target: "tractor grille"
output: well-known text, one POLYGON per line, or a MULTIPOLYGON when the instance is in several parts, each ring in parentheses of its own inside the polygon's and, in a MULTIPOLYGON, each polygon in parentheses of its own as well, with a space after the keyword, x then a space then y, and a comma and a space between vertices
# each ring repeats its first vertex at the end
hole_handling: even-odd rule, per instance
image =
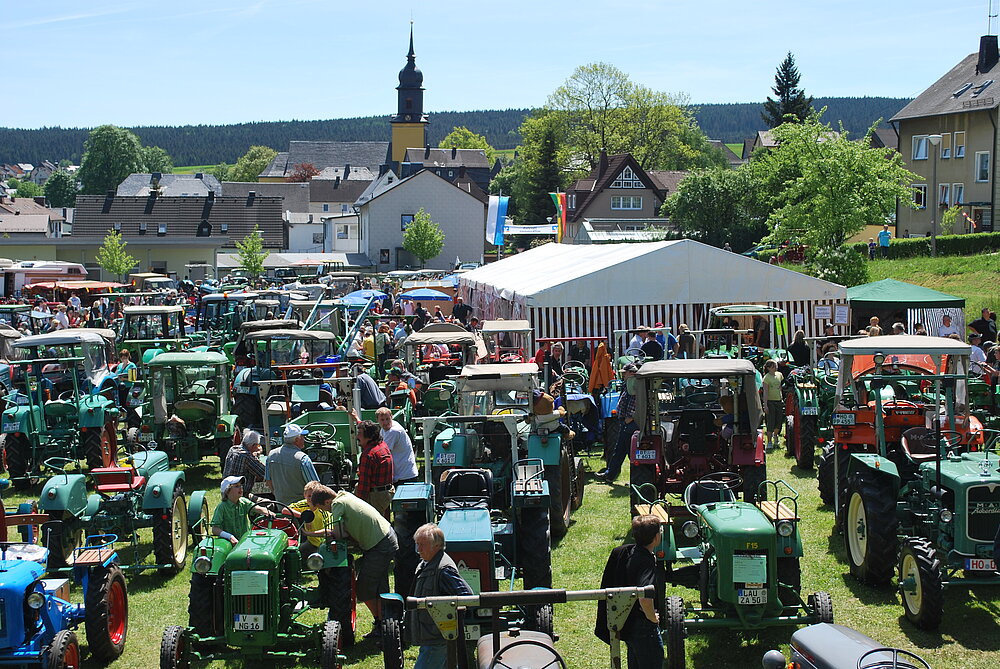
POLYGON ((1000 526, 1000 486, 979 485, 970 487, 968 491, 968 523, 967 534, 972 541, 993 543, 997 535, 998 526, 1000 526))

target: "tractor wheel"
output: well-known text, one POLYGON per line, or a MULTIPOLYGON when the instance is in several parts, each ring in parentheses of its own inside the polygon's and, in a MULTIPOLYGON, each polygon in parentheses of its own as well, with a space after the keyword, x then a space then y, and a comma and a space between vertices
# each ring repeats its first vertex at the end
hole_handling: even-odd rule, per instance
POLYGON ((153 523, 153 550, 155 559, 158 564, 170 565, 160 569, 160 573, 172 575, 183 569, 186 560, 188 541, 187 507, 182 487, 178 484, 174 490, 171 507, 155 515, 153 523))
POLYGON ((404 648, 403 644, 401 620, 393 618, 381 620, 382 643, 383 661, 385 669, 403 669, 403 652, 404 648))
POLYGON ((848 484, 847 501, 844 510, 844 536, 851 572, 860 582, 876 586, 887 584, 892 577, 898 544, 896 534, 898 522, 896 515, 896 499, 886 481, 881 478, 861 473, 852 476, 848 484))
POLYGON ((218 623, 222 618, 223 607, 222 594, 222 588, 218 587, 219 577, 200 574, 192 574, 190 586, 188 612, 189 618, 189 625, 199 637, 214 636, 221 633, 218 623))
POLYGON ((636 516, 636 505, 644 503, 636 492, 637 489, 641 491, 648 502, 651 502, 660 495, 655 487, 656 483, 656 472, 655 465, 642 464, 644 465, 632 465, 630 468, 630 487, 631 515, 636 516))
POLYGON ((555 640, 554 627, 554 614, 552 604, 542 604, 544 605, 528 606, 525 627, 530 630, 546 634, 551 638, 555 640))
POLYGON ((30 487, 31 483, 30 477, 32 448, 27 436, 23 434, 8 434, 5 443, 5 454, 8 473, 15 489, 24 490, 30 487))
POLYGON ((89 576, 85 605, 86 609, 85 627, 88 646, 95 657, 103 663, 108 663, 118 658, 123 652, 127 635, 128 611, 128 598, 124 575, 116 564, 106 568, 94 568, 89 576))
POLYGON ((822 503, 831 507, 834 503, 834 446, 831 444, 823 447, 819 460, 817 470, 818 488, 822 503))
POLYGON ((786 394, 784 403, 785 409, 785 450, 787 456, 795 456, 798 449, 800 437, 801 417, 799 410, 798 398, 794 391, 791 391, 786 394))
POLYGON ((583 458, 579 457, 573 457, 573 492, 571 505, 573 511, 582 507, 584 499, 586 476, 586 471, 583 458))
POLYGON ((614 417, 604 419, 603 442, 603 458, 605 462, 609 461, 613 453, 614 448, 617 443, 618 436, 620 429, 620 423, 618 418, 614 417))
MULTIPOLYGON (((6 457, 6 444, 7 434, 0 434, 0 471, 7 472, 6 457)), ((0 398, 0 402, 2 402, 2 398, 0 398)))
POLYGON ((800 469, 812 469, 814 466, 815 452, 815 448, 817 444, 817 416, 799 416, 800 423, 798 445, 798 449, 795 455, 797 464, 800 469))
POLYGON ((141 444, 139 439, 140 431, 140 427, 129 427, 126 432, 125 437, 125 448, 128 453, 134 453, 141 449, 141 444))
POLYGON ((666 616, 662 623, 665 630, 666 652, 666 665, 668 669, 684 669, 686 665, 685 649, 684 649, 686 633, 684 621, 685 611, 683 600, 680 596, 671 596, 666 598, 665 609, 666 616))
POLYGON ((565 536, 568 529, 572 504, 572 478, 573 462, 567 450, 564 447, 561 451, 559 464, 545 466, 545 479, 548 483, 549 488, 551 533, 553 539, 558 540, 565 536))
POLYGON ((91 428, 82 433, 82 444, 84 457, 89 470, 114 465, 117 460, 117 447, 115 431, 110 423, 99 430, 91 428), (105 451, 109 454, 106 460, 105 451))
POLYGON ((203 499, 199 514, 199 521, 197 525, 189 527, 188 531, 191 541, 192 547, 197 547, 200 542, 211 535, 211 517, 209 505, 207 499, 203 499))
POLYGON ((46 669, 79 669, 81 665, 81 654, 76 634, 72 631, 63 629, 56 633, 51 643, 43 652, 43 661, 46 669))
POLYGON ((901 550, 898 569, 900 591, 905 614, 908 620, 920 629, 931 630, 937 629, 941 622, 943 610, 943 588, 941 574, 941 562, 938 555, 929 542, 923 539, 910 538, 901 550))
POLYGON ((324 594, 329 610, 329 620, 337 622, 340 628, 338 634, 342 646, 346 648, 354 645, 356 629, 356 603, 355 585, 353 564, 349 562, 348 566, 329 569, 329 575, 325 577, 327 581, 327 588, 324 594))
POLYGON ((73 561, 75 549, 83 544, 83 527, 67 527, 67 522, 73 524, 74 518, 64 511, 54 511, 49 514, 50 520, 63 521, 49 527, 48 537, 43 537, 46 546, 49 550, 48 567, 52 569, 70 566, 73 561))
POLYGON ((321 669, 341 669, 342 665, 339 654, 341 646, 341 627, 340 623, 334 620, 329 620, 324 623, 321 631, 320 646, 320 665, 321 669))
POLYGON ((794 614, 793 608, 799 605, 799 593, 801 589, 801 571, 799 558, 788 557, 777 559, 778 596, 780 601, 785 605, 785 615, 794 614))
POLYGON ((236 426, 242 430, 249 427, 258 426, 262 423, 260 404, 255 396, 244 394, 237 394, 234 399, 233 408, 233 413, 236 417, 236 426))
POLYGON ((160 669, 188 669, 189 665, 185 647, 186 641, 184 634, 185 631, 183 627, 176 625, 167 627, 164 631, 161 642, 160 655, 160 669))
POLYGON ((398 543, 398 548, 394 562, 394 589, 396 593, 404 597, 410 594, 410 589, 420 557, 415 553, 414 535, 415 531, 426 522, 426 516, 423 512, 413 511, 400 511, 394 514, 393 524, 398 543))
POLYGON ((829 593, 822 591, 813 593, 808 596, 807 603, 818 618, 818 622, 830 623, 834 623, 834 615, 832 599, 829 593))
POLYGON ((529 590, 536 587, 551 588, 552 580, 549 512, 547 508, 533 508, 527 507, 520 510, 520 521, 517 528, 517 563, 521 567, 524 589, 529 590))
POLYGON ((767 497, 766 490, 762 490, 760 484, 766 480, 766 464, 759 465, 747 465, 739 467, 739 473, 743 481, 743 497, 745 502, 754 503, 767 497))

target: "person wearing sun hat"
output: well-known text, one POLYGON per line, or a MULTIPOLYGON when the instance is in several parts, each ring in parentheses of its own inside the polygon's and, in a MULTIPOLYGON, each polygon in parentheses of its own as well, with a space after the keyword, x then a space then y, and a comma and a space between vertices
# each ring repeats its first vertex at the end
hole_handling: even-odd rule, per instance
POLYGON ((296 424, 292 423, 285 426, 282 445, 270 451, 266 459, 264 479, 272 490, 277 501, 289 505, 301 499, 305 484, 309 481, 318 481, 319 477, 311 460, 303 450, 305 443, 304 437, 310 432, 296 424))
POLYGON ((222 480, 220 487, 222 498, 220 503, 216 508, 211 521, 211 528, 214 535, 229 541, 235 545, 251 528, 250 513, 266 516, 273 516, 272 512, 260 506, 254 505, 252 501, 243 496, 243 478, 238 476, 228 476, 222 480))

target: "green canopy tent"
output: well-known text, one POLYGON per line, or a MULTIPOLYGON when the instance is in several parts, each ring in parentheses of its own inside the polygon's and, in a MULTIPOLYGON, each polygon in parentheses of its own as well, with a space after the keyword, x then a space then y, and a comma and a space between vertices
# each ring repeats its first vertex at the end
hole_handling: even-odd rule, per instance
POLYGON ((907 332, 912 332, 915 324, 922 323, 929 334, 935 335, 944 315, 950 316, 959 333, 965 335, 964 313, 965 299, 928 288, 892 279, 885 279, 848 288, 847 293, 852 315, 852 330, 856 331, 869 325, 870 316, 878 316, 885 334, 890 334, 893 322, 903 322, 907 332))

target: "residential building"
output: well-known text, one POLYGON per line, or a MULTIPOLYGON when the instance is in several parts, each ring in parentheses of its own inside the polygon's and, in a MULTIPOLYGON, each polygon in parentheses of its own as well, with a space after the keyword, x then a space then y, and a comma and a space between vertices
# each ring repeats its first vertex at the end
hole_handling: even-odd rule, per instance
POLYGON ((732 151, 727 144, 720 140, 715 140, 709 139, 708 142, 715 148, 719 149, 723 154, 730 168, 735 168, 746 162, 746 160, 732 151))
POLYGON ((38 185, 43 185, 47 180, 58 168, 55 164, 45 159, 40 165, 35 166, 31 172, 29 177, 31 181, 38 185))
POLYGON ((289 142, 288 152, 279 152, 268 166, 259 176, 259 182, 283 182, 293 175, 299 165, 311 165, 322 174, 324 170, 333 167, 347 170, 363 168, 376 175, 381 165, 385 162, 390 142, 374 142, 304 141, 294 140, 289 142))
POLYGON ((9 197, 0 194, 0 236, 5 237, 0 245, 8 243, 13 235, 20 239, 42 243, 44 239, 60 238, 71 231, 66 222, 66 216, 58 211, 46 207, 44 196, 36 199, 9 197))
POLYGON ((490 181, 494 175, 493 167, 487 157, 486 152, 482 149, 436 148, 427 147, 421 148, 407 148, 405 155, 405 162, 413 165, 417 165, 434 172, 438 175, 449 180, 453 180, 459 177, 461 172, 476 183, 484 192, 488 190, 490 181))
POLYGON ((146 197, 155 189, 161 197, 205 197, 210 192, 214 192, 216 196, 223 195, 222 185, 214 175, 202 173, 187 174, 154 173, 134 173, 130 175, 118 186, 116 196, 146 197))
POLYGON ((994 81, 1000 74, 997 35, 981 36, 979 51, 969 54, 918 96, 891 119, 899 138, 898 146, 908 169, 921 177, 913 184, 916 210, 901 202, 897 207, 896 236, 930 234, 933 220, 941 232, 954 233, 992 231, 997 193, 994 159, 998 146, 998 108, 1000 104, 1000 84, 994 81), (940 224, 945 208, 959 205, 963 214, 957 217, 951 230, 941 230, 940 224))

